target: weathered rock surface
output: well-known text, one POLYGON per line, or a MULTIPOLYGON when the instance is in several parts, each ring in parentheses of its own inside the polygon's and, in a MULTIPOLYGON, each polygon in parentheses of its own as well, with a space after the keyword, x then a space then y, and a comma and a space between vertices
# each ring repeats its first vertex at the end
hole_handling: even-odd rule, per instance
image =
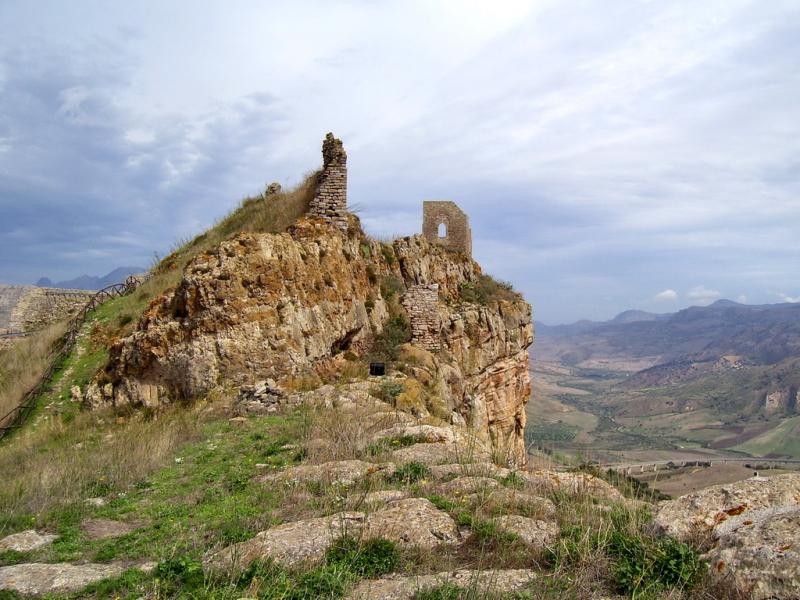
POLYGON ((469 590, 475 589, 480 595, 512 593, 521 591, 536 581, 537 576, 535 572, 527 570, 504 570, 486 571, 458 570, 458 571, 427 575, 403 577, 399 576, 375 580, 366 580, 359 583, 348 597, 351 600, 410 600, 419 591, 433 588, 445 584, 449 584, 469 590))
POLYGON ((403 546, 429 548, 458 541, 458 532, 454 521, 446 512, 438 510, 428 499, 410 498, 390 503, 387 507, 368 515, 360 512, 348 512, 283 524, 257 534, 253 539, 230 546, 207 557, 205 563, 210 569, 219 570, 245 568, 255 560, 269 558, 288 568, 322 559, 326 550, 334 540, 346 534, 364 538, 381 537, 392 540, 403 546))
MULTIPOLYGON (((398 399, 398 406, 420 416, 431 414, 452 422, 465 423, 481 438, 510 461, 521 465, 526 459, 522 434, 530 385, 527 349, 533 339, 530 305, 510 292, 483 305, 464 303, 459 296, 463 285, 473 285, 480 275, 480 267, 466 256, 449 252, 419 236, 397 239, 391 247, 314 219, 302 219, 283 234, 241 234, 189 263, 176 290, 154 300, 132 335, 113 346, 108 367, 85 392, 88 404, 151 406, 205 396, 221 380, 241 386, 270 378, 280 383, 282 379, 337 364, 347 352, 364 354, 389 317, 388 305, 381 292, 381 283, 389 277, 405 286, 438 284, 441 352, 435 355, 420 348, 407 347, 409 353, 418 354, 408 386, 398 399)), ((243 410, 270 411, 277 396, 260 393, 242 402, 243 410)))
POLYGON ((500 486, 496 480, 488 477, 474 476, 463 476, 440 485, 439 488, 440 493, 458 498, 470 494, 491 490, 500 486))
POLYGON ((0 540, 0 551, 5 551, 28 552, 36 550, 53 542, 59 536, 51 534, 42 534, 34 530, 28 530, 12 534, 0 540))
POLYGON ((525 491, 509 487, 498 487, 487 491, 483 491, 465 496, 465 500, 477 504, 482 504, 502 506, 503 510, 510 514, 520 512, 527 516, 534 516, 539 519, 551 519, 555 517, 556 509, 552 501, 546 498, 529 493, 525 491))
POLYGON ((489 462, 483 463, 457 463, 438 465, 432 465, 430 468, 432 475, 437 479, 444 479, 455 476, 471 476, 494 477, 504 478, 508 476, 512 471, 489 462))
POLYGON ((800 598, 800 505, 781 509, 765 509, 748 513, 750 518, 738 518, 732 526, 727 522, 715 532, 717 538, 714 548, 703 557, 710 562, 712 572, 720 576, 731 576, 737 587, 750 593, 754 600, 760 600, 769 598, 792 599, 800 598))
POLYGON ((551 521, 537 520, 517 515, 504 515, 494 519, 499 530, 516 535, 527 544, 534 547, 539 548, 552 544, 557 538, 559 534, 559 528, 557 524, 551 521))
POLYGON ((734 483, 715 486, 662 503, 654 517, 654 525, 659 532, 684 540, 705 536, 729 519, 740 516, 747 520, 748 513, 758 510, 788 506, 800 506, 800 473, 788 473, 768 478, 756 477, 734 483))
POLYGON ((401 490, 382 490, 371 492, 365 495, 364 500, 364 504, 371 505, 390 502, 403 499, 407 497, 408 493, 401 490))
POLYGON ((459 538, 458 530, 454 521, 447 513, 436 508, 429 500, 422 498, 410 498, 390 503, 388 507, 369 515, 366 529, 364 533, 365 537, 383 537, 396 542, 401 546, 425 548, 433 548, 441 544, 448 544, 457 542, 459 538))
POLYGON ((490 461, 491 457, 489 452, 478 447, 466 447, 461 444, 431 443, 419 443, 391 452, 391 459, 396 463, 420 462, 427 465, 450 464, 457 462, 469 463, 474 462, 484 463, 490 461))
POLYGON ((573 495, 583 494, 613 502, 626 502, 625 498, 615 487, 604 481, 587 473, 569 473, 550 471, 519 472, 522 479, 534 490, 538 493, 544 493, 561 492, 573 495))
POLYGON ((131 566, 121 563, 97 564, 90 563, 77 565, 61 563, 50 564, 40 563, 26 563, 0 567, 0 590, 14 591, 26 595, 37 596, 47 594, 69 593, 78 591, 90 584, 108 578, 117 576, 131 566))
POLYGON ((350 486, 369 475, 380 472, 391 472, 395 466, 390 464, 378 464, 355 460, 331 461, 330 462, 314 465, 300 465, 277 472, 261 476, 256 480, 260 482, 296 484, 312 482, 350 486))
POLYGON ((347 512, 329 516, 292 522, 277 526, 256 535, 253 539, 233 545, 211 555, 204 561, 206 566, 213 570, 244 569, 256 560, 269 558, 286 567, 293 567, 306 562, 321 560, 330 544, 336 539, 348 533, 352 534, 360 530, 364 523, 365 515, 359 512, 347 512))
POLYGON ((715 486, 661 504, 654 518, 654 530, 687 541, 700 541, 710 548, 705 557, 711 564, 711 572, 718 577, 732 578, 738 587, 750 593, 755 600, 770 598, 793 599, 800 597, 800 485, 800 473, 788 473, 768 478, 756 477, 734 483, 715 486))

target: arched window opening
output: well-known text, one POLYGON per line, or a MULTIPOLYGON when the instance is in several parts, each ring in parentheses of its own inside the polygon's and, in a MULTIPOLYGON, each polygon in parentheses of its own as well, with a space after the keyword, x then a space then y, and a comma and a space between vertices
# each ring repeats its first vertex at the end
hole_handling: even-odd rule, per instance
POLYGON ((447 237, 447 225, 443 222, 438 225, 438 236, 439 238, 443 238, 447 237))

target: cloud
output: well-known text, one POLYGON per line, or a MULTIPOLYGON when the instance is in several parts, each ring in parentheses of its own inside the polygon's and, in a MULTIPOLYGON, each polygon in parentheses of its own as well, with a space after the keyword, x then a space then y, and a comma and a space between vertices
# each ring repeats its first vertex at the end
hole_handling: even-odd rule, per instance
POLYGON ((678 296, 677 291, 670 289, 665 289, 654 296, 653 299, 658 302, 669 302, 677 300, 678 296))
POLYGON ((709 304, 717 299, 719 299, 721 295, 719 291, 711 289, 709 289, 702 285, 698 285, 690 289, 687 293, 687 297, 691 300, 695 301, 701 305, 709 304))
POLYGON ((777 294, 781 299, 783 302, 790 303, 800 303, 800 296, 790 296, 786 294, 782 293, 778 293, 780 294, 777 294))
MULTIPOLYGON (((736 0, 611 3, 600 0, 518 0, 501 4, 426 1, 269 3, 241 0, 234 12, 219 3, 204 3, 201 10, 187 10, 185 3, 137 2, 102 12, 85 0, 43 10, 24 0, 0 1, 0 21, 16 24, 0 37, 0 256, 16 258, 0 261, 0 281, 30 282, 42 275, 65 280, 84 272, 104 273, 121 264, 148 264, 150 255, 205 227, 270 180, 289 185, 320 164, 320 141, 328 130, 343 138, 349 155, 349 203, 361 206, 362 223, 375 235, 419 232, 422 199, 450 198, 471 215, 475 255, 488 271, 524 292, 544 322, 609 317, 630 307, 631 298, 648 298, 668 280, 674 290, 687 290, 700 281, 716 289, 737 289, 756 302, 775 301, 768 290, 793 289, 800 255, 794 224, 800 220, 800 79, 793 75, 800 48, 800 7, 796 2, 736 0), (19 232, 35 232, 20 243, 19 232), (122 244, 112 239, 124 230, 122 244)), ((703 294, 692 302, 716 299, 703 294)))
POLYGON ((748 299, 747 295, 742 294, 737 297, 737 302, 741 303, 742 304, 746 304, 748 299))

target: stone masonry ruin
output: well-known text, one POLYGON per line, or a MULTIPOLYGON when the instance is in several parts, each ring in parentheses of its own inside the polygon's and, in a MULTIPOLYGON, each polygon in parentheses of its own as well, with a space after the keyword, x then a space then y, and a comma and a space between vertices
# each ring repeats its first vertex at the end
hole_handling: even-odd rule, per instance
POLYGON ((348 226, 347 211, 347 170, 346 165, 347 155, 343 148, 342 141, 334 137, 332 133, 328 133, 322 145, 323 169, 316 194, 310 204, 309 211, 310 216, 318 217, 335 225, 342 230, 347 230, 348 226))
POLYGON ((449 249, 471 257, 472 253, 472 242, 468 216, 452 201, 423 201, 423 236, 430 242, 439 244, 449 249), (443 226, 443 235, 440 235, 440 226, 443 226))
POLYGON ((429 285, 416 285, 409 287, 403 298, 402 303, 409 316, 412 336, 411 344, 430 350, 438 350, 440 346, 440 321, 438 307, 438 283, 429 285))

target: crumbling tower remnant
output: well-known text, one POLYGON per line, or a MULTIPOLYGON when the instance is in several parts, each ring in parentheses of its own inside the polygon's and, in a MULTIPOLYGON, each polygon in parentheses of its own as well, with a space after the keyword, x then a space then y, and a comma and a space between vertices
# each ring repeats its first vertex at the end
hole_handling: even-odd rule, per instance
POLYGON ((309 205, 309 215, 324 219, 345 231, 348 227, 347 208, 347 170, 346 166, 347 156, 341 140, 336 138, 329 132, 326 136, 322 146, 323 164, 323 169, 315 196, 309 205))
POLYGON ((439 244, 449 249, 472 257, 472 242, 468 216, 453 201, 423 201, 423 236, 431 242, 439 244))
POLYGON ((411 343, 428 350, 440 350, 440 320, 438 308, 438 284, 429 284, 427 285, 414 285, 409 287, 402 299, 402 303, 409 316, 411 331, 411 343))

